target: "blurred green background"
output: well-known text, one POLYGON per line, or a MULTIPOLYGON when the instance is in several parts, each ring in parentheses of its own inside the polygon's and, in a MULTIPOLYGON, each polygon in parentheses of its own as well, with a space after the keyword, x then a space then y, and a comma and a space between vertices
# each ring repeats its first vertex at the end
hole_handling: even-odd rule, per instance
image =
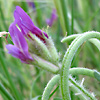
MULTIPOLYGON (((52 37, 60 57, 60 62, 61 62, 66 50, 67 50, 68 46, 70 45, 71 41, 67 41, 69 42, 65 44, 61 43, 61 39, 66 36, 72 35, 73 34, 82 33, 88 31, 96 31, 100 32, 100 0, 66 0, 66 8, 64 9, 61 4, 60 0, 0 0, 0 30, 1 32, 6 31, 7 33, 9 29, 9 25, 14 21, 13 13, 17 5, 23 8, 24 11, 30 16, 33 21, 33 23, 41 29, 45 31, 52 37), (48 28, 47 26, 46 19, 50 18, 53 9, 56 9, 57 13, 57 18, 54 22, 52 26, 48 28), (63 8, 65 12, 63 14, 63 8), (34 4, 34 6, 31 5, 34 4)), ((0 59, 3 59, 6 66, 10 74, 12 79, 20 94, 24 100, 29 100, 31 97, 34 98, 38 96, 41 96, 46 85, 53 75, 52 74, 38 68, 31 65, 21 63, 21 61, 20 60, 15 58, 8 54, 6 49, 5 46, 7 43, 5 39, 5 35, 4 37, 0 37, 0 55, 2 55, 0 59)), ((78 51, 75 56, 71 67, 84 67, 97 70, 100 71, 100 51, 93 45, 89 42, 87 40, 78 50, 78 51)), ((100 82, 99 82, 94 79, 85 76, 85 80, 84 84, 85 88, 91 92, 92 93, 93 92, 99 100, 100 98, 100 82)), ((7 79, 2 67, 2 64, 0 64, 0 81, 9 92, 13 95, 10 84, 7 79)), ((7 99, 4 94, 0 90, 0 100, 7 100, 7 99)), ((84 76, 72 76, 75 77, 78 82, 82 82, 81 81, 84 76)), ((61 97, 60 88, 54 95, 54 97, 61 97)), ((80 100, 73 92, 71 96, 73 100, 80 100)), ((8 35, 7 42, 12 43, 11 39, 8 35)), ((49 100, 58 100, 57 98, 53 99, 52 98, 49 100)), ((32 99, 35 100, 37 99, 32 99)))

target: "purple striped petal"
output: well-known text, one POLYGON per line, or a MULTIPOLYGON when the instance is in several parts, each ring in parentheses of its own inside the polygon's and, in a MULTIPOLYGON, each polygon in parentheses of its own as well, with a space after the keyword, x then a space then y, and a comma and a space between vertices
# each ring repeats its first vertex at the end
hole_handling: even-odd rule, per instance
POLYGON ((28 45, 26 41, 24 36, 23 35, 16 26, 13 26, 13 27, 15 31, 16 32, 14 32, 18 40, 19 45, 17 46, 24 52, 28 52, 28 45))
MULTIPOLYGON (((25 20, 25 18, 23 20, 22 17, 20 17, 19 13, 16 10, 14 11, 14 17, 15 17, 15 20, 18 26, 20 27, 21 30, 22 30, 22 32, 24 35, 27 35, 27 33, 29 33, 29 30, 26 29, 25 27, 23 27, 21 22, 22 20, 27 21, 27 17, 26 20, 25 20)), ((30 18, 29 19, 27 23, 29 23, 30 22, 30 24, 34 25, 30 18), (30 21, 29 21, 30 20, 30 21)), ((21 16, 22 16, 22 15, 21 16)), ((28 16, 29 17, 29 16, 28 16)))
POLYGON ((16 23, 17 23, 20 28, 22 32, 25 36, 30 32, 32 32, 34 34, 38 37, 45 42, 45 40, 44 35, 47 39, 48 37, 48 36, 45 32, 41 32, 43 31, 41 30, 33 24, 33 23, 29 16, 25 13, 23 9, 18 6, 17 5, 15 12, 14 10, 14 15, 16 23))
POLYGON ((16 26, 16 25, 15 21, 9 28, 9 31, 15 45, 19 48, 24 52, 28 52, 28 45, 23 35, 16 26))
POLYGON ((31 19, 27 14, 21 7, 17 6, 16 7, 16 11, 15 9, 14 14, 15 20, 27 21, 26 22, 31 24, 34 25, 31 19))
POLYGON ((40 39, 44 39, 44 35, 47 39, 48 37, 47 33, 45 33, 45 32, 41 30, 37 27, 34 25, 29 24, 23 21, 22 22, 23 26, 25 27, 31 32, 40 38, 40 39))
POLYGON ((18 40, 16 36, 15 31, 12 27, 17 23, 13 22, 10 26, 9 29, 10 35, 14 44, 14 45, 18 46, 19 45, 18 40))
MULTIPOLYGON (((18 50, 22 53, 21 56, 23 54, 25 56, 22 56, 26 59, 32 59, 30 55, 29 54, 28 49, 28 45, 23 34, 22 33, 17 27, 15 21, 14 24, 13 22, 9 28, 9 31, 12 39, 16 48, 17 48, 17 52, 18 50)), ((22 58, 23 57, 19 58, 22 59, 22 58)), ((12 50, 11 51, 12 53, 12 50)), ((9 52, 10 52, 10 51, 9 50, 9 52)), ((15 54, 15 53, 14 52, 14 54, 15 54)), ((17 56, 17 58, 18 58, 18 57, 17 56)))
POLYGON ((7 50, 8 48, 8 53, 15 57, 20 59, 24 59, 22 52, 20 51, 21 50, 16 47, 16 46, 9 44, 7 45, 6 46, 7 50))
POLYGON ((32 60, 34 59, 29 56, 24 55, 20 50, 20 49, 13 45, 9 44, 7 45, 6 46, 7 50, 8 48, 8 53, 12 55, 14 57, 21 59, 21 61, 25 62, 26 64, 27 62, 27 60, 32 60))

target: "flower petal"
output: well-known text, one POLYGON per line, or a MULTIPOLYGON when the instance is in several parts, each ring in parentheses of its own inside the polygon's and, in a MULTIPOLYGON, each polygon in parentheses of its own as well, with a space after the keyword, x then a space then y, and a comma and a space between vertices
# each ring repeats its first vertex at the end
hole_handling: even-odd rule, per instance
POLYGON ((51 14, 51 18, 50 19, 46 19, 46 23, 51 27, 56 19, 57 19, 56 10, 57 9, 53 9, 51 14))
POLYGON ((15 23, 14 21, 9 27, 10 36, 11 36, 13 42, 17 47, 19 45, 18 40, 14 32, 14 28, 12 27, 16 24, 15 23))
POLYGON ((14 15, 16 23, 17 23, 20 28, 22 32, 25 36, 30 32, 31 32, 41 39, 41 40, 45 41, 45 40, 44 36, 48 38, 48 36, 45 32, 41 32, 43 31, 41 30, 33 24, 33 23, 29 16, 25 13, 23 9, 18 6, 17 5, 15 12, 14 10, 14 15))
POLYGON ((21 29, 23 34, 26 36, 28 32, 29 34, 29 30, 27 28, 23 27, 21 21, 26 21, 24 22, 29 23, 33 25, 34 25, 32 21, 29 16, 25 13, 23 9, 18 6, 17 5, 15 12, 14 10, 14 14, 15 20, 17 24, 20 28, 21 29), (21 13, 19 10, 19 9, 23 11, 21 13))
POLYGON ((27 56, 23 54, 20 50, 20 49, 13 45, 9 44, 7 45, 6 46, 7 50, 8 48, 8 53, 12 55, 14 57, 18 58, 23 62, 27 63, 28 60, 33 60, 32 56, 31 58, 30 55, 27 56))
POLYGON ((16 46, 9 44, 7 45, 6 46, 7 50, 8 48, 8 53, 15 57, 20 59, 24 59, 24 57, 21 51, 20 52, 20 48, 19 50, 16 46))
POLYGON ((17 19, 22 21, 26 21, 26 22, 31 24, 34 25, 31 19, 27 14, 21 7, 17 6, 16 5, 16 10, 14 12, 14 16, 16 20, 17 20, 17 19))
POLYGON ((41 30, 37 27, 34 25, 29 24, 23 21, 22 22, 23 26, 27 28, 29 31, 30 29, 30 33, 31 32, 37 36, 41 39, 41 38, 44 39, 44 35, 47 39, 48 37, 47 33, 45 33, 45 32, 41 30))
POLYGON ((21 31, 17 28, 16 23, 14 23, 9 27, 9 31, 15 45, 22 51, 24 52, 22 53, 27 53, 28 51, 28 45, 25 39, 23 34, 21 33, 23 32, 19 32, 21 31))

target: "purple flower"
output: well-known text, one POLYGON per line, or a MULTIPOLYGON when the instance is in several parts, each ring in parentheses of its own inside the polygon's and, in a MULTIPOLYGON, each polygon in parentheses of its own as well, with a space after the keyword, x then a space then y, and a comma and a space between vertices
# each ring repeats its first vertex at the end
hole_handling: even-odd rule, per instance
POLYGON ((29 6, 33 8, 34 10, 35 8, 35 4, 33 0, 33 2, 29 0, 27 0, 29 6))
POLYGON ((15 45, 10 44, 6 45, 6 49, 7 48, 9 52, 8 53, 15 57, 20 59, 23 63, 30 63, 28 62, 33 60, 33 59, 30 55, 28 51, 28 45, 24 37, 24 36, 21 31, 17 28, 16 23, 17 22, 15 22, 11 24, 9 28, 10 35, 14 44, 15 45))
POLYGON ((51 18, 50 19, 46 19, 46 23, 51 27, 56 19, 57 19, 56 10, 57 9, 53 9, 51 14, 51 18))
POLYGON ((14 12, 14 15, 15 21, 10 25, 9 30, 10 35, 12 39, 14 45, 10 44, 6 45, 7 50, 8 48, 8 53, 17 58, 21 60, 21 62, 29 64, 33 64, 38 66, 49 71, 54 72, 52 73, 57 73, 58 69, 55 65, 58 65, 58 55, 51 38, 49 38, 47 34, 43 31, 34 25, 34 24, 30 18, 24 11, 23 9, 18 6, 17 6, 14 12))
POLYGON ((23 9, 18 6, 17 6, 14 12, 15 21, 11 24, 9 28, 9 32, 11 36, 12 40, 14 44, 15 45, 10 44, 6 45, 7 50, 8 48, 8 53, 15 57, 20 59, 23 63, 29 63, 35 59, 31 57, 28 51, 28 45, 25 39, 26 38, 30 41, 31 38, 34 42, 34 38, 31 36, 33 35, 37 36, 39 39, 45 43, 47 41, 44 39, 48 38, 48 35, 43 31, 34 25, 34 24, 30 18, 24 11, 23 9))
POLYGON ((45 42, 45 40, 44 35, 47 39, 48 37, 47 33, 46 33, 34 25, 34 24, 30 18, 24 11, 21 7, 17 6, 16 5, 16 10, 14 11, 14 15, 16 22, 22 31, 22 33, 26 36, 28 36, 30 32, 33 34, 34 34, 39 38, 45 42))

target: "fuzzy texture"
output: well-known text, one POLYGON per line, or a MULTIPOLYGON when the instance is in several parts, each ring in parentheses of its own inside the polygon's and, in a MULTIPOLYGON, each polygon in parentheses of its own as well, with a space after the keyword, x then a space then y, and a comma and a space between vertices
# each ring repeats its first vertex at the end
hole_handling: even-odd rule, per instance
POLYGON ((35 39, 33 38, 32 38, 30 34, 35 35, 37 36, 35 37, 38 37, 41 41, 45 42, 45 39, 49 38, 48 37, 48 35, 40 29, 34 25, 34 24, 30 18, 22 8, 18 6, 16 6, 16 8, 14 12, 14 15, 15 21, 10 25, 9 30, 10 35, 14 44, 15 45, 10 44, 6 45, 7 50, 8 48, 8 53, 15 57, 20 59, 23 63, 30 63, 28 62, 33 61, 34 58, 31 57, 28 51, 28 45, 25 38, 27 38, 30 42, 30 37, 32 41, 33 40, 35 39))
POLYGON ((31 57, 34 54, 42 58, 43 59, 44 59, 51 62, 56 65, 59 65, 57 64, 58 62, 58 55, 55 47, 53 43, 53 42, 49 36, 48 38, 48 34, 43 31, 34 25, 34 24, 30 18, 22 8, 18 6, 16 6, 16 8, 14 12, 14 15, 15 21, 10 25, 9 30, 11 37, 13 41, 14 45, 9 44, 5 47, 7 48, 9 52, 8 53, 15 57, 20 59, 23 63, 29 63, 34 60, 35 62, 35 58, 33 56, 33 58, 31 57), (29 49, 29 51, 27 50, 29 49), (31 56, 29 55, 31 54, 31 56), (28 47, 29 45, 29 48, 28 47))

